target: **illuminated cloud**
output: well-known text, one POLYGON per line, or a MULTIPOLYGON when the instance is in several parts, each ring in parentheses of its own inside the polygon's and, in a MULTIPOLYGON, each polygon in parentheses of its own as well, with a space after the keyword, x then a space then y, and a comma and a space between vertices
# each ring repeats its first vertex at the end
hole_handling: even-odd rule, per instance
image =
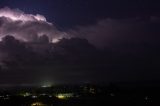
POLYGON ((38 38, 39 37, 43 35, 47 35, 49 38, 49 40, 50 42, 54 40, 54 41, 63 37, 66 37, 67 34, 64 32, 59 31, 56 27, 56 26, 49 22, 48 22, 44 16, 39 14, 35 15, 31 14, 27 14, 22 11, 18 9, 11 9, 7 7, 0 9, 0 36, 1 38, 5 36, 6 35, 12 35, 18 39, 20 39, 26 41, 36 41, 38 38))
POLYGON ((0 9, 0 17, 5 17, 10 19, 14 21, 25 21, 23 22, 30 21, 42 21, 47 22, 45 17, 41 15, 37 14, 38 15, 26 14, 22 11, 17 9, 13 10, 7 7, 6 7, 2 9, 0 9))

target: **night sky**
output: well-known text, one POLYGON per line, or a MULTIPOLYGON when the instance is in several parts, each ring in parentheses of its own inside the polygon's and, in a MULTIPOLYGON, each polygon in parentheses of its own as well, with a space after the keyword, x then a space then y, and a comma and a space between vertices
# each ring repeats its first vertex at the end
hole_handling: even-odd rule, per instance
POLYGON ((94 23, 98 20, 108 18, 127 18, 132 17, 147 16, 154 15, 159 16, 159 10, 160 12, 159 6, 159 2, 155 0, 120 0, 122 1, 116 0, 98 0, 100 1, 94 0, 45 0, 18 0, 1 0, 0 2, 0 6, 1 8, 7 6, 11 8, 18 8, 23 11, 29 13, 36 14, 38 13, 44 15, 49 21, 54 22, 59 26, 63 28, 73 27, 76 25, 90 24, 94 23))
POLYGON ((0 3, 0 65, 0 84, 4 85, 11 84, 39 84, 50 83, 54 84, 65 83, 84 83, 88 82, 93 83, 129 82, 160 81, 160 54, 160 6, 159 8, 160 2, 152 0, 1 0, 0 3))

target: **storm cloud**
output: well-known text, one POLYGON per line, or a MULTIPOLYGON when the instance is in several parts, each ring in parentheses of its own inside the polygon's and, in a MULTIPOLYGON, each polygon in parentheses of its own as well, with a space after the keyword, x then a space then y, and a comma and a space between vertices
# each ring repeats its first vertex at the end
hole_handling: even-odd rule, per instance
POLYGON ((38 41, 39 37, 43 35, 46 35, 49 39, 50 42, 56 42, 59 40, 57 39, 76 37, 83 38, 87 39, 90 43, 99 48, 109 48, 107 47, 113 48, 118 45, 129 43, 139 44, 140 43, 154 43, 158 42, 160 31, 159 32, 160 24, 160 18, 155 16, 141 17, 132 18, 120 19, 116 19, 108 18, 100 20, 94 23, 89 25, 81 26, 78 25, 71 29, 70 28, 66 31, 62 31, 58 30, 56 26, 52 23, 47 21, 47 20, 44 16, 39 14, 35 15, 31 14, 27 14, 22 11, 18 9, 11 9, 7 7, 0 9, 0 36, 1 38, 7 35, 11 35, 15 37, 16 39, 20 39, 24 41, 29 41, 34 42, 38 41))
POLYGON ((159 71, 160 67, 159 63, 160 55, 160 45, 159 41, 160 37, 160 18, 152 16, 146 17, 131 18, 123 19, 115 19, 109 18, 103 19, 89 25, 80 26, 78 25, 73 28, 74 29, 69 28, 65 31, 58 30, 54 24, 47 21, 47 20, 44 16, 40 15, 27 14, 17 9, 4 8, 0 10, 0 35, 1 39, 0 44, 0 66, 1 70, 0 78, 2 83, 9 82, 13 82, 21 83, 25 82, 32 83, 33 81, 38 82, 43 79, 52 80, 56 82, 75 82, 95 81, 106 82, 118 81, 139 80, 143 80, 151 78, 159 79, 159 71), (52 42, 58 42, 56 43, 50 43, 52 42), (24 79, 22 81, 18 79, 24 79))
POLYGON ((22 11, 18 9, 11 9, 7 7, 0 9, 0 36, 1 38, 5 36, 6 35, 11 35, 15 37, 24 41, 36 41, 39 36, 46 35, 49 37, 49 41, 52 42, 52 41, 54 42, 63 37, 66 37, 67 35, 66 33, 58 30, 55 25, 47 21, 47 20, 44 16, 39 14, 35 15, 31 14, 27 14, 22 11))
POLYGON ((154 43, 158 42, 158 40, 160 33, 160 17, 150 16, 148 17, 142 17, 123 19, 114 19, 108 18, 101 20, 100 20, 93 24, 86 26, 78 26, 73 29, 72 29, 67 32, 71 34, 69 35, 73 35, 77 37, 85 38, 89 40, 89 42, 93 44, 99 48, 114 47, 114 46, 126 43, 132 43, 136 44, 143 43, 154 43))

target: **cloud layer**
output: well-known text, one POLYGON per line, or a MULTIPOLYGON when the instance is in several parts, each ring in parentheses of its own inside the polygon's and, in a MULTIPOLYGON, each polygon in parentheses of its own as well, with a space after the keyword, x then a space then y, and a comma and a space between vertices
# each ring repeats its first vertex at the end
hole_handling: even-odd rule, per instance
POLYGON ((17 83, 39 81, 46 77, 58 82, 69 82, 100 81, 105 82, 116 81, 125 80, 123 81, 134 80, 143 80, 152 78, 159 79, 159 72, 160 66, 159 62, 160 58, 160 45, 159 41, 160 37, 160 21, 159 17, 152 17, 154 16, 140 18, 126 19, 112 19, 108 18, 101 20, 94 24, 86 26, 79 26, 69 30, 65 32, 58 30, 55 25, 47 21, 45 17, 41 15, 26 14, 18 9, 2 8, 4 9, 0 9, 0 37, 3 39, 0 42, 0 82, 4 83, 9 82, 17 82, 17 83), (70 39, 62 39, 57 43, 48 43, 48 37, 50 42, 52 41, 57 42, 59 38, 63 37, 75 37, 70 39), (30 41, 28 42, 23 42, 19 40, 30 41), (93 47, 103 48, 103 50, 93 47), (11 36, 5 36, 7 35, 13 35, 11 36))
POLYGON ((132 43, 136 44, 141 43, 146 43, 156 42, 159 37, 160 31, 158 30, 160 27, 160 21, 159 17, 152 16, 148 17, 141 17, 129 19, 114 19, 108 18, 101 20, 94 24, 85 26, 78 26, 73 29, 70 29, 66 32, 58 30, 55 25, 47 21, 47 19, 42 15, 36 14, 38 15, 28 14, 27 14, 22 11, 18 9, 11 9, 7 7, 5 8, 0 9, 0 36, 1 38, 5 36, 6 35, 11 35, 19 39, 26 41, 37 41, 39 37, 43 35, 47 35, 49 37, 49 41, 52 42, 57 42, 59 38, 60 39, 64 37, 68 38, 73 37, 78 37, 87 39, 89 42, 99 48, 104 48, 109 47, 113 48, 114 46, 126 43, 132 43))
POLYGON ((36 14, 38 15, 27 14, 22 11, 18 9, 11 9, 7 7, 0 9, 0 36, 1 38, 6 35, 12 35, 17 38, 26 41, 36 41, 39 36, 46 35, 48 36, 50 41, 55 41, 55 40, 60 38, 65 37, 66 33, 64 32, 59 31, 52 23, 48 22, 47 22, 46 18, 42 15, 36 14))
POLYGON ((75 36, 84 38, 88 39, 90 43, 94 44, 96 46, 101 48, 108 47, 114 47, 114 46, 126 43, 132 43, 136 44, 141 43, 150 43, 157 42, 160 34, 160 29, 159 31, 160 25, 160 20, 158 17, 154 17, 153 16, 149 17, 145 17, 141 18, 142 17, 130 19, 109 19, 109 18, 102 20, 100 20, 96 23, 91 25, 85 26, 79 26, 69 31, 70 34, 75 36))

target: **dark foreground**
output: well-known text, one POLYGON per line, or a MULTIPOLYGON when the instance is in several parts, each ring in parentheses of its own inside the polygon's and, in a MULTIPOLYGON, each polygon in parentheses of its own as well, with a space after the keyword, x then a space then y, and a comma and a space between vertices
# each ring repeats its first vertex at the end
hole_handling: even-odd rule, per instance
POLYGON ((138 86, 130 87, 117 87, 113 85, 107 86, 106 86, 85 85, 81 86, 59 86, 49 87, 45 86, 41 87, 17 87, 4 89, 1 89, 0 96, 0 106, 94 106, 123 106, 156 106, 160 105, 160 87, 154 87, 148 86, 142 87, 138 86))

